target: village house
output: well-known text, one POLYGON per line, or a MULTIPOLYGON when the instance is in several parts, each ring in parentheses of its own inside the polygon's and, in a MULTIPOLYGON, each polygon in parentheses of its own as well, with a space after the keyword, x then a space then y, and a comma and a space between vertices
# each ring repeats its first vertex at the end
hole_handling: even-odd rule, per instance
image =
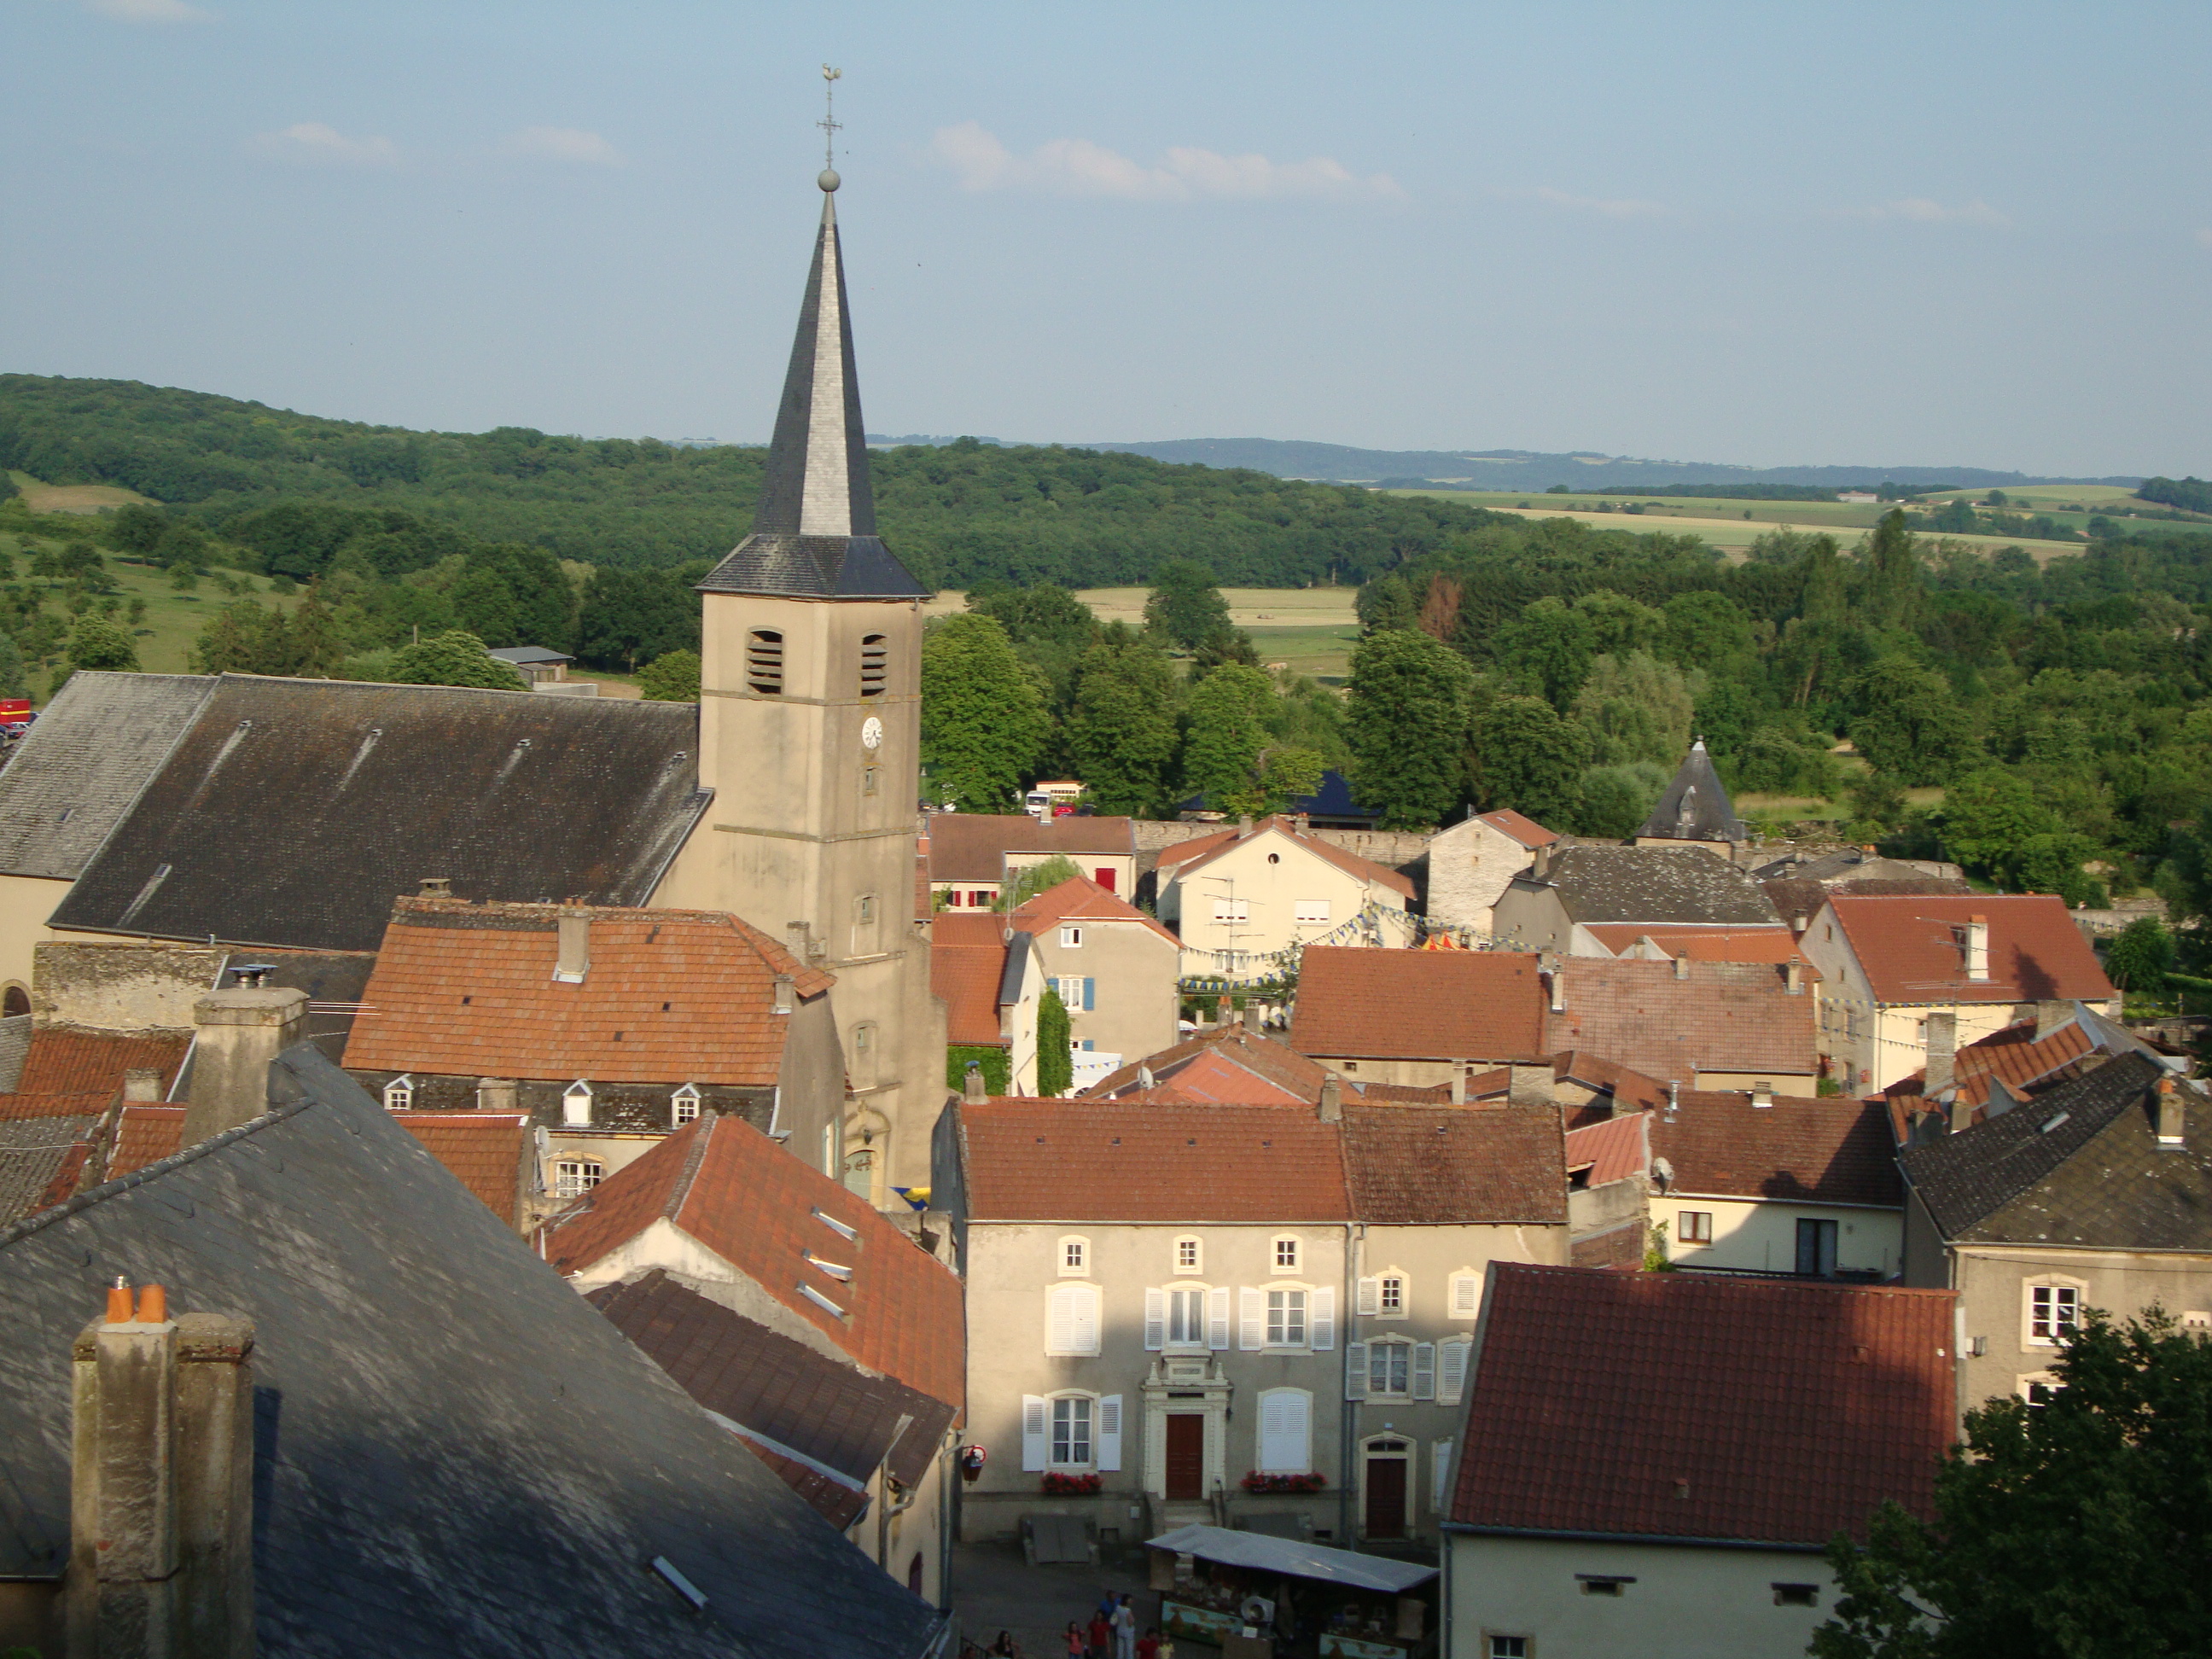
POLYGON ((1577 953, 1644 961, 1670 961, 1680 956, 1693 961, 1782 963, 1795 962, 1804 977, 1817 980, 1818 973, 1800 947, 1797 937, 1786 925, 1732 927, 1671 927, 1637 923, 1593 923, 1576 929, 1577 944, 1589 946, 1577 953))
POLYGON ((1906 1284, 1955 1291, 1960 1312, 1960 1399, 1962 1410, 1989 1397, 2017 1395, 2032 1401, 2054 1384, 2048 1368, 2061 1339, 2094 1307, 2123 1319, 2157 1306, 2187 1328, 2212 1330, 2212 1104, 2199 1085, 2177 1075, 2180 1063, 2130 1051, 1973 1123, 1906 1147, 1899 1158, 1908 1189, 1904 1271, 1906 1284))
POLYGON ((1893 1136, 1899 1146, 1947 1133, 2012 1109, 2121 1054, 2140 1054, 2163 1066, 2170 1056, 2127 1028, 2084 1003, 2056 1000, 2038 1004, 2034 1016, 1954 1049, 1956 1020, 1938 1014, 1929 1020, 1927 1066, 1885 1090, 1893 1136))
POLYGON ((710 1110, 544 1225, 537 1237, 542 1255, 871 1559, 921 1597, 945 1600, 955 1437, 964 1389, 962 1290, 957 1275, 860 1196, 788 1157, 744 1118, 710 1110))
POLYGON ((1081 1093, 1086 1097, 1107 1100, 1140 1099, 1164 1103, 1212 1103, 1317 1107, 1333 1075, 1326 1067, 1297 1052, 1290 1043, 1264 1031, 1249 1007, 1246 1021, 1216 1025, 1115 1070, 1081 1093))
POLYGON ((1930 1016, 1950 1015, 1954 1042, 1966 1045, 2033 1013, 2039 1002, 2087 1001, 2117 1020, 2122 1013, 2118 997, 2061 898, 2039 895, 1874 896, 1832 893, 1802 938, 1802 948, 1819 969, 1820 1046, 1832 1072, 1848 1091, 1875 1094, 1926 1064, 1930 1016))
POLYGON ((1182 945, 1182 973, 1186 981, 1224 985, 1262 983, 1282 975, 1297 947, 1400 945, 1411 942, 1414 926, 1408 912, 1417 893, 1413 879, 1299 830, 1290 818, 1274 817, 1177 844, 1163 852, 1153 875, 1158 917, 1175 929, 1182 945))
POLYGON ((1492 1260, 1565 1261, 1565 1192, 1556 1110, 1340 1105, 1332 1091, 1319 1109, 1096 1101, 962 1100, 947 1109, 933 1200, 951 1213, 968 1281, 970 1436, 988 1460, 961 1506, 966 1537, 1012 1537, 1025 1517, 1057 1513, 1087 1520, 1099 1540, 1131 1542, 1193 1520, 1239 1523, 1324 1541, 1432 1536, 1483 1273, 1492 1260))
POLYGON ((1021 872, 1060 856, 1070 860, 1082 874, 1109 893, 1127 896, 1134 892, 1138 873, 1132 821, 1127 817, 1076 814, 1045 820, 1026 814, 975 814, 939 811, 928 814, 925 830, 928 881, 933 904, 945 909, 999 908, 1021 872))
POLYGON ((1779 1095, 1814 1096, 1820 1085, 1814 998, 1795 962, 1775 964, 1696 961, 1680 956, 1670 962, 1571 957, 1555 962, 1546 973, 1545 1053, 1585 1053, 1685 1090, 1755 1091, 1765 1087, 1779 1095))
POLYGON ((865 1188, 873 1182, 867 1146, 841 1146, 847 1065, 830 1005, 831 976, 736 917, 712 913, 590 906, 476 904, 432 896, 398 901, 343 1057, 346 1070, 393 1111, 522 1111, 543 1133, 540 1188, 554 1200, 577 1197, 707 1110, 739 1113, 812 1166, 865 1188))
POLYGON ((1536 850, 1557 843, 1559 836, 1516 811, 1503 810, 1468 817, 1440 830, 1429 840, 1425 913, 1431 923, 1486 939, 1492 931, 1493 908, 1514 877, 1528 868, 1536 850))
POLYGON ((1885 1500, 1929 1517, 1938 1464, 1954 1434, 1953 1297, 1940 1291, 1790 1283, 1715 1275, 1628 1273, 1500 1263, 1490 1272, 1470 1377, 1443 1546, 1446 1659, 1796 1659, 1836 1608, 1836 1589, 1823 1554, 1838 1532, 1860 1539, 1885 1500))
POLYGON ((1632 847, 1578 846, 1559 848, 1539 848, 1531 865, 1509 882, 1494 907, 1492 935, 1511 948, 1580 956, 1615 954, 1588 931, 1593 925, 1607 924, 1720 933, 1776 927, 1781 921, 1759 885, 1741 868, 1708 853, 1694 857, 1680 856, 1698 848, 1646 842, 1632 847))
POLYGON ((1505 951, 1386 950, 1314 947, 1304 952, 1290 1041, 1297 1050, 1357 1084, 1449 1085, 1499 1065, 1544 1066, 1549 1085, 1543 980, 1535 955, 1505 951))

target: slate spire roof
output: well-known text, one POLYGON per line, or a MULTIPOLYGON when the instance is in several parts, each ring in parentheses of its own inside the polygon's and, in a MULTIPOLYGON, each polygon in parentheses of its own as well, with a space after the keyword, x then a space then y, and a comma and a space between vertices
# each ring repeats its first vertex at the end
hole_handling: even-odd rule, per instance
POLYGON ((907 599, 928 595, 878 538, 834 196, 835 173, 825 173, 823 216, 751 532, 700 585, 700 592, 828 599, 907 599))
POLYGON ((1747 835, 1701 738, 1698 738, 1643 827, 1636 832, 1639 837, 1698 841, 1738 841, 1747 835))

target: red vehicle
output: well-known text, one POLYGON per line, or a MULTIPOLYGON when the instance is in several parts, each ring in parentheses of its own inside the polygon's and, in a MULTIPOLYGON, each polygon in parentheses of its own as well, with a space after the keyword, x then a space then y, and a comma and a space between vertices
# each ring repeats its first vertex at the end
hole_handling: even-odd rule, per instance
POLYGON ((27 698, 17 699, 0 699, 0 737, 18 737, 27 731, 36 718, 27 698))

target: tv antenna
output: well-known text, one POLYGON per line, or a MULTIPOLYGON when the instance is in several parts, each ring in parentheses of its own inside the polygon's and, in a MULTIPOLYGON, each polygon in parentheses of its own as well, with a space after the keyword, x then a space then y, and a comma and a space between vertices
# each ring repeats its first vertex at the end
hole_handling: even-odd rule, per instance
POLYGON ((827 181, 835 178, 834 161, 834 134, 842 126, 834 119, 834 83, 842 77, 842 70, 826 63, 822 65, 821 73, 825 84, 825 117, 817 125, 825 133, 824 189, 834 189, 836 185, 827 181))

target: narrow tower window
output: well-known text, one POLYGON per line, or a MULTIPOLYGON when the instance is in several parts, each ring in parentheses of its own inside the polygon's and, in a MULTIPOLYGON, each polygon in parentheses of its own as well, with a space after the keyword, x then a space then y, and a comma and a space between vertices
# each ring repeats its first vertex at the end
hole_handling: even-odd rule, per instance
POLYGON ((780 696, 783 689, 783 637, 780 630, 754 629, 748 635, 747 655, 747 676, 750 690, 761 696, 780 696))
POLYGON ((860 695, 863 698, 879 696, 885 691, 887 684, 888 647, 887 636, 880 634, 864 635, 861 645, 860 670, 860 695))

